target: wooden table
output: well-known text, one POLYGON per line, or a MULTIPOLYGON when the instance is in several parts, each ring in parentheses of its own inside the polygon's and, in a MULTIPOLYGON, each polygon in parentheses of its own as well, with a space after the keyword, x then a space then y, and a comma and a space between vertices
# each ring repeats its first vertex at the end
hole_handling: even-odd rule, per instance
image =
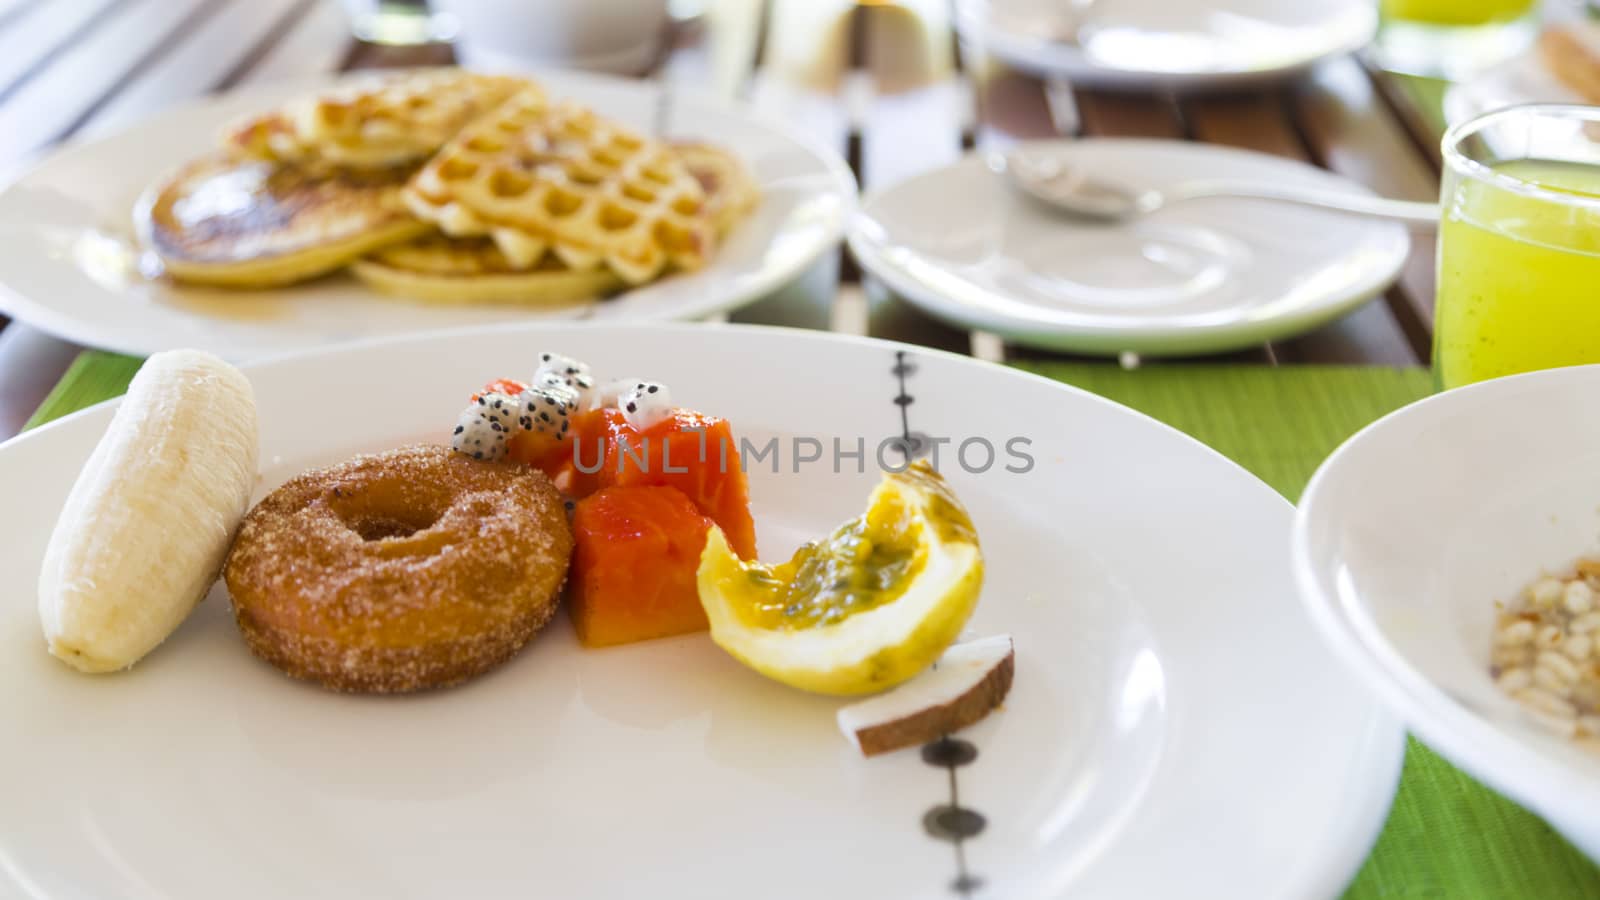
MULTIPOLYGON (((1394 197, 1434 200, 1439 176, 1436 124, 1418 113, 1417 91, 1351 57, 1330 61, 1297 82, 1235 93, 1194 97, 1086 90, 1009 71, 952 37, 946 0, 907 0, 895 5, 858 6, 851 0, 710 0, 700 19, 678 26, 650 76, 755 102, 846 157, 867 191, 951 161, 968 149, 1051 135, 1145 136, 1233 145, 1309 161, 1394 197)), ((351 68, 450 62, 449 47, 387 48, 352 42, 337 3, 326 0, 0 0, 0 180, 15 174, 54 145, 116 131, 163 107, 212 91, 351 68)), ((889 295, 839 250, 784 291, 729 315, 730 320, 836 330, 941 347, 996 361, 1039 355, 985 333, 956 330, 889 295)), ((1434 236, 1416 233, 1411 258, 1394 288, 1346 317, 1309 334, 1225 357, 1272 366, 1308 363, 1420 364, 1428 360, 1432 322, 1434 236)), ((16 432, 80 349, 0 316, 0 440, 16 432)))

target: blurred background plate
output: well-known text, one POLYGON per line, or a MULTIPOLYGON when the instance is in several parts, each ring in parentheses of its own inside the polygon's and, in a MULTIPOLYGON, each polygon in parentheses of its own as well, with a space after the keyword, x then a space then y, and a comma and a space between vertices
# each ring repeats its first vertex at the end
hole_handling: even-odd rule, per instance
MULTIPOLYGON (((922 175, 868 196, 851 229, 850 246, 863 267, 904 297, 946 321, 992 332, 1021 345, 1097 354, 1137 353, 1154 354, 1207 353, 1235 349, 1308 331, 1352 309, 1390 285, 1408 256, 1410 244, 1406 230, 1395 223, 1271 202, 1222 198, 1181 202, 1128 225, 1087 223, 1064 217, 1022 196, 977 153, 948 168, 922 175)), ((1099 178, 1134 188, 1163 187, 1192 179, 1289 183, 1369 194, 1353 182, 1295 161, 1237 149, 1180 142, 1131 139, 1082 139, 1025 143, 1021 152, 1059 158, 1099 178)))
POLYGON ((998 58, 1022 69, 1066 78, 1080 84, 1137 87, 1161 84, 1175 88, 1212 88, 1282 77, 1305 69, 1320 60, 1358 50, 1374 38, 1379 18, 1373 0, 1225 0, 1205 3, 1158 0, 957 0, 957 23, 962 36, 998 58))

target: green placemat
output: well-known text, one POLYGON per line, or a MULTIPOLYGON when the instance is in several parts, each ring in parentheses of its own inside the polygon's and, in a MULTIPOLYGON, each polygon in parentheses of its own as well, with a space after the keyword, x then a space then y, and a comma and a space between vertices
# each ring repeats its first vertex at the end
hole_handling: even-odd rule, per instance
MULTIPOLYGON (((1126 372, 1112 365, 1087 363, 1023 363, 1018 367, 1084 388, 1150 414, 1217 448, 1290 498, 1296 498, 1318 464, 1345 438, 1385 413, 1432 392, 1431 375, 1420 369, 1171 365, 1126 372)), ((1395 898, 1410 900, 1600 897, 1600 870, 1536 817, 1471 779, 1413 739, 1409 744, 1400 788, 1379 843, 1346 894, 1352 900, 1395 898)), ((121 393, 138 367, 138 359, 96 352, 82 353, 29 423, 29 428, 121 393)))
POLYGON ((143 362, 141 358, 94 351, 86 351, 81 353, 24 426, 27 430, 92 405, 121 395, 143 362))

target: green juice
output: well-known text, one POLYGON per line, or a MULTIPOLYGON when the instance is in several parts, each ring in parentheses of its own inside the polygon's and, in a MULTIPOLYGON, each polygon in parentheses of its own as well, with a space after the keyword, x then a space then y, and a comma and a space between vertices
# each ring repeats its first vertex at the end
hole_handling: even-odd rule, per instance
POLYGON ((1445 388, 1532 370, 1600 362, 1600 166, 1527 160, 1498 164, 1494 171, 1593 203, 1584 205, 1515 193, 1504 188, 1463 177, 1449 193, 1441 230, 1435 332, 1435 373, 1445 388))
POLYGON ((1381 0, 1381 13, 1386 20, 1401 20, 1421 24, 1456 26, 1474 26, 1515 20, 1528 13, 1537 0, 1381 0))

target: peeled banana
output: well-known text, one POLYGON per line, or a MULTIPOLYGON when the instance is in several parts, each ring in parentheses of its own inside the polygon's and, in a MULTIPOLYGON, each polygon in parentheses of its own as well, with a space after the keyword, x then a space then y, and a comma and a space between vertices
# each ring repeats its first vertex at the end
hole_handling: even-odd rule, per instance
POLYGON ((247 509, 255 481, 258 449, 258 423, 252 386, 239 371, 208 353, 184 350, 154 354, 139 370, 107 430, 73 486, 49 542, 39 580, 39 613, 50 653, 77 669, 92 673, 116 671, 133 665, 173 632, 215 583, 235 532, 247 509))

